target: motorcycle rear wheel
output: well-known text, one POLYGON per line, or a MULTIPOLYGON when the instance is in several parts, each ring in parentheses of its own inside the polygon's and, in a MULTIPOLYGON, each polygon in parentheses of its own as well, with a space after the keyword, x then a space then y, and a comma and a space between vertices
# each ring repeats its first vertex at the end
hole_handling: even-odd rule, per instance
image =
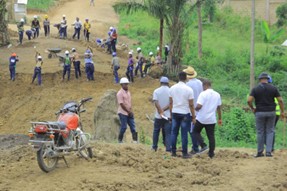
POLYGON ((44 143, 39 150, 37 152, 37 161, 39 166, 41 170, 47 173, 55 169, 56 166, 58 162, 58 157, 47 157, 48 153, 48 149, 46 145, 44 143))
POLYGON ((85 147, 81 148, 83 144, 84 145, 85 144, 84 140, 82 138, 78 138, 80 139, 77 139, 77 145, 79 154, 84 158, 88 160, 89 159, 93 158, 93 154, 92 149, 91 147, 85 147))

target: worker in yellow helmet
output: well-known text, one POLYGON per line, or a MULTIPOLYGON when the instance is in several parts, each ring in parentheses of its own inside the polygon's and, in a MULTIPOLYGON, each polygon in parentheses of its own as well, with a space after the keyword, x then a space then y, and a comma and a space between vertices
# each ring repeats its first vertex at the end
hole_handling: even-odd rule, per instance
POLYGON ((50 34, 50 21, 48 19, 48 15, 45 15, 44 18, 43 25, 44 27, 45 37, 48 37, 50 34))

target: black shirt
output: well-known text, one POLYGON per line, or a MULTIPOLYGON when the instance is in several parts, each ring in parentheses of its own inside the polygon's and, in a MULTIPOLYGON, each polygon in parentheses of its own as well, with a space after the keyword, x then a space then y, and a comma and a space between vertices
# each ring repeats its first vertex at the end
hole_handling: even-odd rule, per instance
POLYGON ((280 97, 280 94, 277 88, 274 86, 270 84, 266 83, 260 83, 260 84, 251 90, 250 96, 252 96, 255 98, 256 112, 264 112, 275 111, 276 105, 274 100, 276 97, 280 97))

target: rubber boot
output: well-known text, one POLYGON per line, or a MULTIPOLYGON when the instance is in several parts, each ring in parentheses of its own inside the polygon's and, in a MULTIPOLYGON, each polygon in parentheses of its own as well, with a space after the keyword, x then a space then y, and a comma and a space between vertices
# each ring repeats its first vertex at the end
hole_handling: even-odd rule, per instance
POLYGON ((123 143, 123 137, 124 135, 123 134, 119 134, 118 139, 118 143, 123 143))
POLYGON ((138 134, 139 133, 135 132, 132 134, 132 138, 134 143, 138 143, 138 134))

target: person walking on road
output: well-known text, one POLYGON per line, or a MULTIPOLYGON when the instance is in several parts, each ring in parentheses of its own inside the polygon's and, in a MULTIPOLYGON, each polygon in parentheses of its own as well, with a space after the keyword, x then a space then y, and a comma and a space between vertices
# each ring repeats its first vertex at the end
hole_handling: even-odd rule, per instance
POLYGON ((272 147, 274 136, 274 127, 276 116, 276 105, 274 99, 277 99, 280 108, 281 116, 284 120, 284 107, 283 100, 277 88, 268 82, 269 77, 267 73, 263 72, 258 77, 259 81, 258 85, 252 89, 247 101, 250 108, 255 115, 256 120, 257 140, 257 153, 255 157, 264 157, 263 151, 264 153, 264 144, 266 140, 266 154, 265 152, 266 157, 272 157, 272 147), (253 102, 255 100, 255 107, 254 109, 253 102))
POLYGON ((91 28, 91 24, 89 23, 89 19, 87 18, 85 19, 84 28, 84 32, 85 40, 89 42, 89 37, 91 28))
POLYGON ((19 60, 17 55, 15 54, 17 53, 12 53, 10 58, 9 59, 9 66, 10 76, 10 80, 15 81, 16 73, 16 64, 19 60))
POLYGON ((194 124, 195 122, 195 113, 193 101, 194 97, 194 94, 192 89, 186 85, 187 76, 185 72, 180 72, 179 75, 179 82, 171 87, 170 90, 169 94, 170 100, 170 108, 172 119, 172 131, 171 136, 172 152, 172 156, 175 157, 177 156, 176 152, 177 146, 176 148, 177 139, 179 132, 180 126, 181 128, 182 151, 182 156, 184 159, 192 157, 188 154, 188 133, 190 129, 191 125, 191 120, 194 124))
MULTIPOLYGON (((196 78, 197 74, 197 73, 194 68, 189 66, 188 68, 183 70, 187 75, 188 80, 187 85, 188 86, 193 89, 194 97, 194 106, 195 108, 197 104, 197 100, 199 95, 203 90, 203 86, 201 81, 196 78)), ((191 124, 190 136, 192 141, 192 149, 190 153, 193 154, 199 152, 198 144, 195 137, 194 136, 193 130, 194 126, 195 125, 191 124)), ((195 112, 197 113, 196 110, 195 112)))
POLYGON ((222 126, 221 109, 221 99, 220 94, 213 90, 211 86, 211 82, 208 80, 204 80, 203 83, 203 89, 204 91, 200 93, 197 100, 197 104, 195 109, 197 112, 196 118, 196 122, 193 129, 195 137, 202 149, 199 152, 201 153, 206 150, 207 150, 207 145, 205 144, 203 139, 200 133, 204 127, 209 141, 209 149, 208 156, 211 158, 215 157, 214 156, 215 144, 215 136, 214 136, 216 121, 216 113, 217 111, 218 119, 218 124, 222 126))
POLYGON ((36 58, 36 65, 34 69, 34 73, 32 78, 32 82, 31 83, 33 84, 35 79, 36 79, 37 76, 38 78, 38 85, 40 86, 42 83, 41 73, 41 69, 43 64, 42 56, 37 52, 35 56, 36 58))
POLYGON ((118 113, 120 121, 120 130, 118 138, 118 142, 120 143, 124 142, 123 141, 124 134, 127 128, 127 125, 129 125, 132 135, 132 137, 133 141, 137 143, 138 141, 138 133, 137 133, 135 124, 133 111, 132 109, 132 105, 131 94, 129 90, 128 89, 129 80, 127 78, 123 77, 120 81, 121 88, 118 92, 117 95, 118 109, 118 113))
POLYGON ((161 86, 154 91, 153 94, 153 99, 156 109, 156 111, 154 123, 153 138, 153 142, 152 149, 156 151, 157 151, 158 147, 158 141, 161 128, 162 129, 164 140, 164 145, 166 146, 166 150, 167 152, 171 152, 171 119, 169 107, 169 79, 166 77, 161 77, 160 82, 161 86))
POLYGON ((85 53, 85 69, 87 77, 87 81, 93 81, 94 79, 94 61, 93 63, 92 56, 93 56, 92 52, 88 49, 85 53))
POLYGON ((62 80, 64 81, 66 73, 68 76, 68 81, 70 80, 71 64, 72 60, 71 62, 70 54, 68 50, 66 50, 65 53, 63 71, 63 76, 62 80))
POLYGON ((48 19, 48 15, 45 15, 44 18, 43 25, 44 29, 45 37, 49 37, 50 35, 50 21, 48 19))
POLYGON ((34 28, 35 29, 34 38, 39 37, 40 23, 38 19, 38 16, 36 15, 34 15, 34 20, 32 21, 31 28, 34 28))
POLYGON ((129 52, 128 66, 127 68, 126 75, 128 79, 130 82, 134 82, 133 72, 134 68, 134 64, 133 53, 131 52, 129 52))
POLYGON ((118 56, 117 58, 117 53, 115 52, 113 52, 112 55, 113 56, 111 68, 113 70, 114 80, 115 78, 115 83, 119 83, 118 69, 119 71, 120 67, 120 64, 118 56))
POLYGON ((82 26, 82 24, 80 20, 79 21, 79 17, 76 17, 76 22, 75 20, 74 24, 71 25, 74 26, 74 31, 75 29, 73 36, 72 37, 73 39, 77 36, 78 41, 80 38, 80 33, 82 26))
POLYGON ((74 66, 76 80, 77 79, 80 77, 81 77, 81 72, 80 65, 81 63, 79 58, 79 54, 77 53, 75 48, 72 48, 72 59, 74 66))
POLYGON ((19 23, 17 25, 19 40, 19 44, 22 44, 23 40, 24 32, 24 20, 25 19, 21 18, 19 23))

